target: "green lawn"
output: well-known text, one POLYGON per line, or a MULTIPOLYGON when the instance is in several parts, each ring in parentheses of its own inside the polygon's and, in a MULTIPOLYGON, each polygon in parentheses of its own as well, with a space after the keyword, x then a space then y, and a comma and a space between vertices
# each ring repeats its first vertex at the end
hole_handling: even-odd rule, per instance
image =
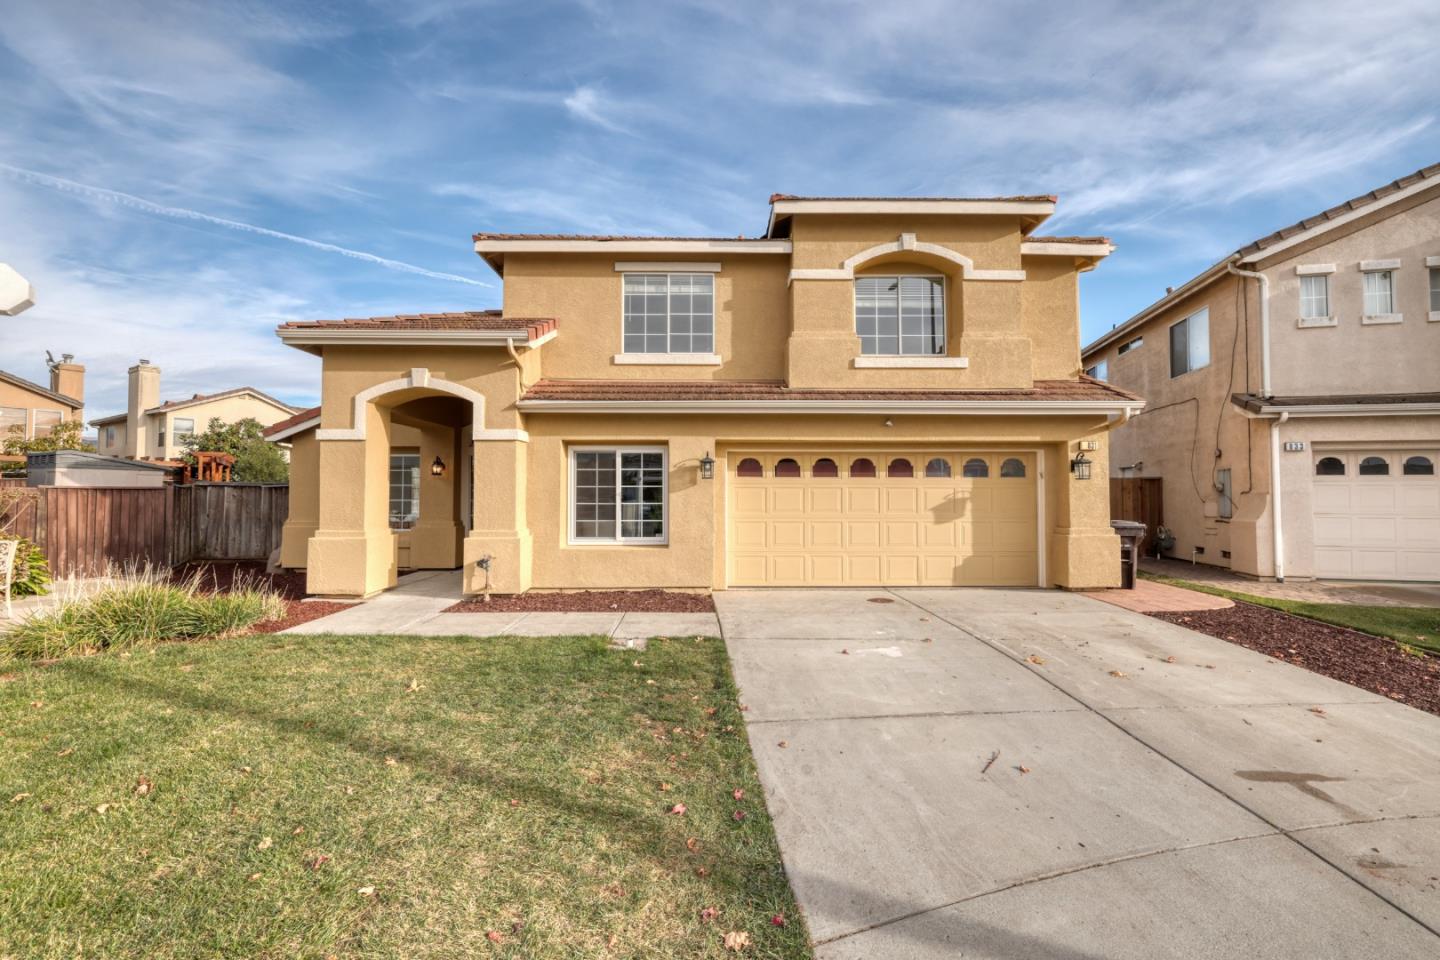
POLYGON ((734 957, 721 942, 727 932, 749 934, 743 957, 801 958, 811 956, 761 796, 722 642, 712 639, 654 640, 646 653, 606 651, 603 638, 496 639, 286 636, 250 637, 6 668, 0 687, 0 958, 87 957, 734 957))
POLYGON ((1200 583, 1143 572, 1145 578, 1189 589, 1269 607, 1304 617, 1354 629, 1377 636, 1390 638, 1400 643, 1434 653, 1440 653, 1440 608, 1380 606, 1337 603, 1321 603, 1274 598, 1243 593, 1200 583))

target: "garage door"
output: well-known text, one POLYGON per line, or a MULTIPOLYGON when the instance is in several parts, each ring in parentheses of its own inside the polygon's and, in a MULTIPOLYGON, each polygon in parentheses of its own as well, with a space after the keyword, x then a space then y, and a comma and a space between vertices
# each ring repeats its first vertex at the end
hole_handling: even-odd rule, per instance
POLYGON ((1398 580, 1440 580, 1440 478, 1436 474, 1437 451, 1431 450, 1363 451, 1316 451, 1314 462, 1315 569, 1319 577, 1398 580))
POLYGON ((866 450, 798 453, 729 453, 729 581, 734 586, 1034 585, 1038 583, 1037 455, 1033 452, 923 452, 866 450))

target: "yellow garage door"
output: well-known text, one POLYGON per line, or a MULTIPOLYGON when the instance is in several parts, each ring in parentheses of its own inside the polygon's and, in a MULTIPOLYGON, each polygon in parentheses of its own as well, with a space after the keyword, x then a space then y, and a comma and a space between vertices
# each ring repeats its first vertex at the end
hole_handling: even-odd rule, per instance
POLYGON ((1031 585, 1038 584, 1037 458, 1033 452, 818 451, 812 454, 731 452, 727 458, 730 472, 728 560, 730 584, 736 586, 1031 585))

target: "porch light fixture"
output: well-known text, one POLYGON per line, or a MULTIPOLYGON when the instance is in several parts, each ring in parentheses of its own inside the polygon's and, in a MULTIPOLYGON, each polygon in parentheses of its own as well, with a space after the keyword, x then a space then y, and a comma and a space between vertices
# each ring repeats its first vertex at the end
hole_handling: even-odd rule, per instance
POLYGON ((1070 466, 1074 477, 1078 480, 1089 480, 1091 477, 1091 467, 1092 461, 1085 456, 1084 452, 1081 452, 1071 461, 1070 466))
POLYGON ((431 475, 435 477, 443 477, 446 471, 446 465, 439 455, 437 455, 431 465, 430 470, 431 475))
POLYGON ((700 475, 702 479, 709 480, 713 479, 714 473, 715 461, 708 450, 706 454, 699 462, 700 475))

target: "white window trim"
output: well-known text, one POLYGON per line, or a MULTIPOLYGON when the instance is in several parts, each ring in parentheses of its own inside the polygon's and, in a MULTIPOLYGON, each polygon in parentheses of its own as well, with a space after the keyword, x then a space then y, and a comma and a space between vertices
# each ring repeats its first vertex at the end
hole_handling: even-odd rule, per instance
POLYGON ((572 445, 567 451, 567 545, 580 547, 595 546, 607 547, 620 546, 668 546, 668 535, 670 530, 668 504, 669 496, 669 452, 667 446, 639 445, 599 445, 572 445), (658 538, 623 537, 618 534, 621 528, 620 467, 616 463, 616 536, 612 538, 576 538, 575 533, 575 483, 577 467, 577 454, 582 452, 610 452, 618 456, 625 453, 659 453, 662 457, 661 473, 662 477, 662 536, 658 538))
MULTIPOLYGON (((950 358, 946 353, 934 354, 862 354, 854 358, 854 368, 877 367, 923 367, 927 366, 968 368, 968 358, 950 358), (961 360, 960 364, 942 363, 924 364, 902 363, 860 363, 861 360, 900 360, 912 358, 932 361, 961 360)), ((858 300, 856 286, 861 279, 893 278, 900 279, 914 277, 940 281, 942 290, 941 301, 944 312, 942 328, 942 349, 948 351, 950 344, 949 330, 950 320, 948 277, 940 273, 879 273, 856 275, 851 284, 852 303, 851 314, 851 328, 857 340, 861 339, 858 330, 858 300)), ((899 319, 899 295, 897 282, 897 340, 899 319)))
POLYGON ((1403 322, 1403 313, 1391 313, 1389 314, 1368 314, 1362 315, 1361 322, 1364 325, 1377 325, 1398 324, 1403 322))
POLYGON ((715 274, 721 272, 722 266, 721 262, 653 261, 619 261, 614 263, 614 271, 619 272, 664 273, 710 273, 715 274))
POLYGON ((1401 259, 1384 259, 1382 260, 1368 260, 1360 261, 1358 266, 1360 271, 1365 273, 1372 272, 1395 271, 1401 269, 1401 259))
MULTIPOLYGON (((1208 326, 1209 317, 1207 304, 1168 325, 1166 346, 1167 352, 1167 364, 1172 366, 1169 379, 1174 380, 1194 372, 1208 368, 1213 360, 1209 355, 1209 344, 1207 344, 1207 362, 1201 366, 1187 366, 1186 370, 1178 374, 1173 371, 1173 355, 1171 355, 1171 337, 1170 330, 1182 323, 1186 323, 1202 313, 1206 314, 1207 324, 1207 341, 1210 333, 1208 326)), ((1188 347, 1189 341, 1189 333, 1187 327, 1187 365, 1190 359, 1188 347)))
MULTIPOLYGON (((620 286, 620 317, 621 321, 620 334, 621 352, 613 357, 614 362, 623 364, 631 361, 618 359, 622 357, 641 357, 672 356, 685 358, 696 357, 717 357, 716 363, 720 362, 717 354, 671 353, 662 354, 646 353, 625 353, 625 279, 622 275, 620 286)), ((712 275, 711 301, 711 334, 712 348, 718 340, 718 297, 712 275)), ((685 269, 677 270, 643 271, 667 276, 667 327, 666 332, 667 346, 671 335, 669 323, 669 277, 676 274, 706 273, 707 271, 685 269)), ((640 364, 666 361, 636 360, 640 364)), ((682 365, 695 365, 681 360, 676 363, 682 365)))
POLYGON ((1336 264, 1307 264, 1305 265, 1297 265, 1295 271, 1298 276, 1327 275, 1336 273, 1336 264))
POLYGON ((679 353, 667 354, 645 353, 622 353, 612 356, 612 363, 618 365, 672 365, 695 366, 720 366, 723 358, 718 353, 679 353))
POLYGON ((1311 328, 1318 328, 1335 327, 1339 325, 1337 319, 1333 314, 1325 317, 1302 317, 1297 319, 1297 327, 1302 329, 1311 328))
POLYGON ((1301 277, 1321 276, 1325 278, 1325 303, 1330 312, 1325 315, 1307 317, 1303 313, 1305 300, 1303 279, 1300 284, 1299 297, 1301 312, 1297 320, 1297 327, 1302 329, 1336 327, 1337 321, 1331 306, 1332 291, 1328 275, 1335 273, 1334 264, 1325 265, 1297 266, 1296 272, 1301 277))
MULTIPOLYGON (((1362 274, 1379 273, 1390 273, 1390 299, 1392 308, 1396 304, 1398 290, 1394 273, 1399 270, 1401 261, 1397 259, 1379 260, 1361 261, 1359 267, 1362 274)), ((1366 325, 1374 325, 1397 324, 1403 322, 1403 314, 1394 312, 1382 314, 1372 314, 1364 312, 1364 302, 1369 294, 1362 286, 1362 307, 1361 324, 1366 325)))

